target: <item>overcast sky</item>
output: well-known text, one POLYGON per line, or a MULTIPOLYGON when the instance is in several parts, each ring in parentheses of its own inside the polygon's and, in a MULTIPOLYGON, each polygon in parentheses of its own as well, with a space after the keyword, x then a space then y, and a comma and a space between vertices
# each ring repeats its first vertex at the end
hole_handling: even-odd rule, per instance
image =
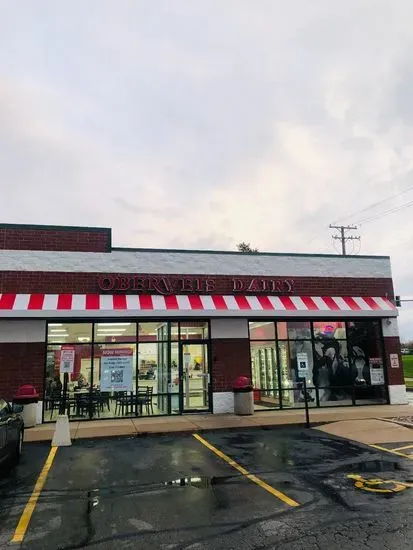
MULTIPOLYGON (((328 223, 361 223, 354 253, 391 255, 397 294, 413 297, 413 206, 374 220, 367 219, 413 201, 413 171, 413 2, 409 0, 117 0, 0 0, 0 152, 1 186, 0 218, 1 222, 110 226, 117 246, 234 249, 238 241, 249 241, 263 251, 334 252, 328 223), (377 207, 358 212, 378 201, 377 207)), ((400 317, 402 336, 413 338, 413 309, 404 306, 400 317)))

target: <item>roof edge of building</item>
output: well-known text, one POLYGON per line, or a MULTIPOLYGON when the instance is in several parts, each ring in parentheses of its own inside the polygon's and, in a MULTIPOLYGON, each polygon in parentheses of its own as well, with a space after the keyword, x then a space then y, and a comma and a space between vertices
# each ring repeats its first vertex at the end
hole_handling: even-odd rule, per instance
POLYGON ((0 229, 32 230, 59 231, 64 231, 99 232, 111 233, 112 229, 107 227, 87 226, 75 226, 59 225, 37 224, 28 224, 0 223, 0 229))
POLYGON ((365 259, 372 259, 391 260, 390 256, 376 255, 346 255, 346 256, 335 254, 305 253, 267 252, 251 252, 245 253, 236 251, 220 250, 179 249, 157 248, 145 248, 141 247, 136 248, 126 247, 112 247, 112 252, 131 252, 164 253, 200 254, 211 255, 215 254, 255 256, 296 257, 311 257, 334 258, 348 259, 352 258, 365 259))

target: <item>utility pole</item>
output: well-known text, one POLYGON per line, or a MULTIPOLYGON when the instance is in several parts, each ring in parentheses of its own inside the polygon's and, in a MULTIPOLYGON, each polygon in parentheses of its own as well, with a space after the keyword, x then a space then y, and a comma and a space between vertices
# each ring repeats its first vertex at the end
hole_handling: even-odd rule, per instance
POLYGON ((347 255, 346 248, 346 241, 351 240, 360 240, 360 236, 351 236, 346 235, 346 231, 353 231, 358 229, 357 226, 340 226, 329 224, 330 229, 337 229, 340 233, 340 235, 333 235, 333 239, 340 240, 342 248, 342 255, 347 255))

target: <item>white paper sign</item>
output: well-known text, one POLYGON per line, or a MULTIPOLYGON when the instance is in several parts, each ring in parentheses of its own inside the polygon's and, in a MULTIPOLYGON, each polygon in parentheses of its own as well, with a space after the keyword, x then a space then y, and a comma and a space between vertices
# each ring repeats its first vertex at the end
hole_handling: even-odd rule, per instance
POLYGON ((111 348, 102 350, 101 365, 101 373, 100 390, 105 392, 112 391, 133 391, 133 350, 130 348, 111 348))
POLYGON ((370 373, 371 385, 385 385, 384 370, 382 364, 374 363, 370 362, 370 373))
POLYGON ((399 368, 399 358, 398 354, 390 354, 390 359, 391 367, 394 368, 399 368))
POLYGON ((75 354, 75 348, 62 348, 60 354, 60 373, 62 374, 64 373, 73 374, 74 370, 75 354))
POLYGON ((308 354, 303 352, 299 353, 297 353, 297 359, 298 377, 300 378, 307 377, 309 373, 308 360, 308 354))

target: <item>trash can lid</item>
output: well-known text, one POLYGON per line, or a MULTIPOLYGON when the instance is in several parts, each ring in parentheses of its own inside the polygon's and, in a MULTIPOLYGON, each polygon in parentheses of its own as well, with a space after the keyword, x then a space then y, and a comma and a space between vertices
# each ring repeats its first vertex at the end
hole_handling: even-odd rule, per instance
POLYGON ((240 376, 235 379, 233 386, 236 389, 244 388, 250 386, 250 380, 248 377, 244 376, 240 376))
POLYGON ((33 385, 27 384, 19 387, 17 391, 14 396, 15 399, 28 398, 38 398, 39 396, 38 392, 37 391, 33 385))

